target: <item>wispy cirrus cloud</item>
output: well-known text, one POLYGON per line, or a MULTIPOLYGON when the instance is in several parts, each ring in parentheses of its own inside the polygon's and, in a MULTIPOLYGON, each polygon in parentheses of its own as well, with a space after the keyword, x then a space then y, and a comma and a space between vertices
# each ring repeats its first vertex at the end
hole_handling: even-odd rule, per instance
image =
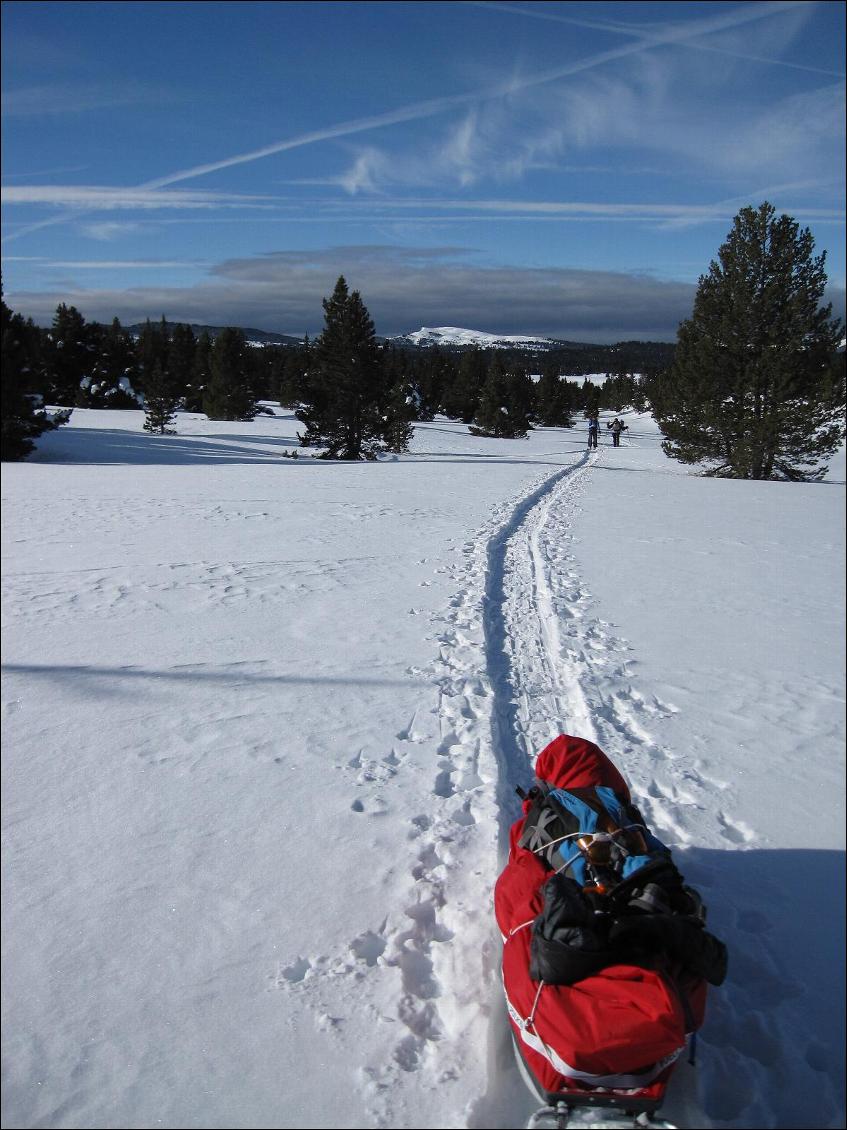
POLYGON ((133 221, 104 220, 80 224, 80 231, 85 235, 100 242, 110 242, 137 233, 143 229, 143 224, 133 221))
POLYGON ((215 208, 229 207, 266 208, 273 197, 186 189, 154 190, 148 187, 129 188, 125 187, 80 185, 27 185, 23 186, 4 186, 1 191, 3 203, 14 205, 45 205, 78 208, 88 211, 124 209, 215 208))
MULTIPOLYGON (((801 192, 819 187, 818 181, 802 180, 757 187, 735 197, 697 203, 638 201, 577 200, 573 201, 526 199, 515 197, 446 197, 390 195, 384 193, 334 201, 314 198, 270 197, 262 209, 233 217, 217 212, 199 219, 184 215, 171 219, 167 213, 182 210, 175 206, 158 215, 153 207, 142 220, 97 222, 80 225, 84 233, 104 241, 124 235, 147 232, 173 225, 245 225, 314 224, 318 215, 322 225, 355 223, 370 225, 390 222, 441 225, 472 222, 483 223, 636 224, 654 229, 731 222, 740 207, 766 199, 803 221, 844 225, 845 219, 842 209, 806 205, 795 199, 801 192)), ((27 258, 4 255, 4 262, 27 258)))
POLYGON ((29 180, 36 177, 64 175, 70 173, 76 173, 84 171, 89 166, 83 165, 74 165, 43 169, 33 171, 10 173, 4 171, 3 176, 4 180, 29 180))
POLYGON ((833 145, 844 135, 845 89, 842 81, 780 98, 751 98, 748 92, 739 104, 733 81, 747 82, 736 60, 715 91, 715 66, 699 59, 696 66, 685 56, 636 53, 617 67, 584 75, 579 83, 561 81, 548 87, 523 90, 507 102, 488 101, 426 141, 355 149, 351 166, 324 183, 334 183, 352 194, 384 194, 398 188, 466 187, 485 181, 495 184, 521 181, 535 169, 558 175, 557 188, 568 186, 567 171, 577 158, 588 162, 599 153, 619 152, 622 161, 615 177, 625 176, 637 153, 677 178, 683 167, 689 180, 705 178, 733 188, 752 176, 782 179, 802 168, 820 183, 839 174, 833 163, 833 145), (712 108, 709 114, 702 113, 706 101, 712 108))
MULTIPOLYGON (((278 141, 225 158, 189 167, 148 181, 138 187, 144 190, 157 190, 214 172, 253 162, 280 153, 318 143, 351 136, 390 126, 427 119, 461 108, 513 97, 519 92, 545 86, 570 76, 586 73, 612 62, 710 33, 739 27, 767 18, 797 5, 800 0, 763 0, 759 3, 720 12, 682 26, 667 25, 650 34, 602 52, 594 53, 552 68, 534 70, 488 86, 457 94, 422 100, 378 114, 340 122, 278 141)), ((17 239, 49 226, 62 223, 73 217, 67 213, 39 221, 10 232, 3 240, 17 239)), ((464 177, 471 176, 466 167, 464 177)))
POLYGON ((100 110, 111 110, 116 107, 135 105, 165 105, 175 101, 173 93, 164 89, 127 80, 117 84, 105 84, 55 83, 5 89, 0 97, 0 111, 4 118, 16 118, 76 114, 100 110))
MULTIPOLYGON (((208 265, 200 260, 129 259, 125 260, 64 260, 40 257, 28 261, 37 261, 46 269, 78 270, 137 270, 180 269, 208 265)), ((4 262, 25 261, 10 257, 5 257, 4 262)))
POLYGON ((458 107, 511 96, 520 91, 546 85, 564 78, 589 71, 608 63, 658 47, 681 43, 702 35, 743 26, 799 6, 804 0, 761 0, 761 2, 726 11, 681 25, 667 25, 626 44, 554 67, 514 76, 505 82, 463 93, 424 100, 380 114, 344 122, 287 139, 221 160, 199 165, 147 182, 146 187, 161 187, 314 143, 348 136, 386 126, 428 118, 458 107))

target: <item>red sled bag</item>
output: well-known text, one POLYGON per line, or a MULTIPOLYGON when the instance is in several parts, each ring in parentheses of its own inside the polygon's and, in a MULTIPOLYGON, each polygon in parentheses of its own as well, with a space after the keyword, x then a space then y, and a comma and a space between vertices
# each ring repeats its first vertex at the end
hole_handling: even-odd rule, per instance
POLYGON ((547 1104, 621 1106, 632 1112, 653 1112, 659 1107, 674 1063, 704 1019, 706 981, 720 985, 726 974, 726 948, 704 928, 705 907, 674 866, 670 852, 647 828, 619 771, 594 742, 561 734, 537 757, 535 786, 523 798, 524 816, 511 827, 509 860, 495 887, 495 914, 503 940, 502 976, 512 1032, 528 1084, 547 1104))

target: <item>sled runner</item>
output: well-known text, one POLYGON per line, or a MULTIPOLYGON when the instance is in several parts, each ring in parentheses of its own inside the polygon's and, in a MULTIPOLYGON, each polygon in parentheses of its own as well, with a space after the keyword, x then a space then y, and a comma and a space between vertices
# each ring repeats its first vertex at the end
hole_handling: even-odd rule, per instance
POLYGON ((669 1125, 650 1120, 660 1106, 675 1062, 703 1022, 707 982, 720 985, 726 974, 726 948, 705 927, 705 909, 699 895, 685 883, 668 850, 647 827, 620 772, 593 742, 561 734, 536 759, 536 781, 528 794, 522 793, 524 815, 511 828, 509 860, 495 887, 495 913, 503 940, 502 976, 512 1034, 526 1081, 544 1106, 529 1125, 564 1127, 577 1107, 598 1107, 598 1125, 669 1125))

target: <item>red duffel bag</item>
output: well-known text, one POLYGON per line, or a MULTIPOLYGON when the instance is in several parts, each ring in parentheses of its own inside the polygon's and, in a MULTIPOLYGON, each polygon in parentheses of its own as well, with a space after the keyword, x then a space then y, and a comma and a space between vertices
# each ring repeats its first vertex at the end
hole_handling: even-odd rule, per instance
MULTIPOLYGON (((495 914, 503 940, 502 976, 510 1021, 516 1045, 537 1094, 545 1102, 607 1102, 650 1112, 660 1104, 673 1064, 704 1019, 706 980, 661 947, 649 955, 643 944, 632 964, 621 958, 621 944, 609 951, 616 960, 567 985, 531 978, 533 932, 545 908, 545 886, 557 870, 564 873, 572 861, 554 870, 548 854, 520 844, 540 793, 537 787, 524 800, 524 816, 511 827, 509 860, 495 886, 495 914)), ((542 751, 536 761, 536 778, 544 790, 565 790, 564 799, 586 798, 606 823, 590 822, 597 839, 614 844, 614 824, 593 797, 613 794, 623 812, 638 814, 623 776, 595 743, 576 737, 561 734, 542 751), (611 834, 596 835, 598 827, 613 828, 611 834)), ((629 925, 661 927, 672 914, 655 916, 627 907, 629 925)), ((580 866, 588 861, 587 846, 593 835, 572 834, 559 836, 577 856, 585 849, 580 866)), ((682 880, 669 858, 671 853, 640 824, 643 834, 638 843, 659 847, 665 864, 682 880)), ((603 919, 603 886, 595 882, 572 890, 588 892, 603 919)), ((725 972, 725 948, 715 938, 699 931, 723 956, 723 971, 708 977, 718 984, 725 972)), ((636 823, 620 824, 620 836, 631 835, 636 823)), ((583 884, 591 873, 590 869, 575 872, 583 884)), ((635 869, 628 880, 630 889, 639 879, 635 869)), ((697 898, 691 887, 679 888, 697 898)), ((630 859, 633 869, 642 864, 630 859)))

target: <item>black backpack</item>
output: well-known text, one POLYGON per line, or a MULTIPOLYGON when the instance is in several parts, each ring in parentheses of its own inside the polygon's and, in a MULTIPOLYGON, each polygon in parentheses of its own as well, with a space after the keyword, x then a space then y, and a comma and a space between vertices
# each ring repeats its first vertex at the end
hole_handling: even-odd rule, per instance
POLYGON ((551 984, 571 984, 609 965, 619 963, 683 969, 716 985, 724 980, 727 967, 726 946, 705 929, 706 909, 698 893, 687 885, 672 860, 670 850, 650 832, 637 808, 605 786, 565 790, 538 779, 529 794, 520 794, 531 801, 518 845, 536 854, 553 872, 543 887, 544 908, 533 924, 530 977, 551 984))

